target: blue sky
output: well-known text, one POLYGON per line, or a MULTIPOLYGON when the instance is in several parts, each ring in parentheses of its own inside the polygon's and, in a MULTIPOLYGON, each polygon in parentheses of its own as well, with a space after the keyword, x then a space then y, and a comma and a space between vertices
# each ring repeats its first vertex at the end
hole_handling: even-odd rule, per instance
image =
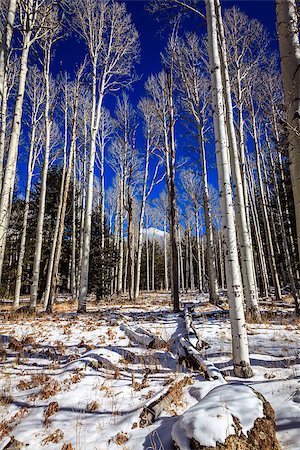
MULTIPOLYGON (((134 86, 129 95, 132 103, 136 105, 138 101, 144 94, 144 84, 150 74, 159 72, 161 68, 160 54, 163 50, 166 44, 168 36, 168 31, 167 22, 159 21, 157 16, 151 14, 145 10, 146 2, 142 0, 131 0, 126 2, 127 8, 132 15, 133 21, 140 35, 141 49, 141 53, 140 62, 137 67, 138 74, 141 78, 134 86), (163 32, 161 27, 165 27, 163 32)), ((52 64, 52 69, 55 76, 60 71, 66 71, 73 77, 76 69, 84 57, 87 51, 85 45, 72 35, 69 38, 59 41, 54 56, 52 64)), ((221 0, 223 10, 234 5, 238 5, 250 18, 255 18, 259 20, 266 26, 270 33, 271 39, 271 47, 277 48, 276 32, 275 25, 275 0, 265 1, 235 1, 221 0)), ((183 24, 183 29, 189 31, 206 32, 206 27, 204 21, 198 16, 191 15, 183 24)), ((215 168, 214 157, 214 149, 210 145, 208 149, 210 167, 209 168, 209 182, 216 186, 217 178, 217 172, 215 168)), ((178 124, 177 133, 177 147, 179 160, 186 152, 184 132, 182 127, 178 124)), ((106 186, 110 185, 113 174, 112 170, 108 166, 106 169, 106 186)), ((106 99, 106 105, 109 109, 113 109, 115 102, 115 97, 109 95, 106 99)), ((154 191, 153 196, 157 195, 163 186, 160 186, 154 191)), ((204 1, 198 6, 204 13, 204 1)), ((26 181, 22 179, 20 185, 21 190, 26 181)), ((143 144, 140 136, 138 146, 143 144)))

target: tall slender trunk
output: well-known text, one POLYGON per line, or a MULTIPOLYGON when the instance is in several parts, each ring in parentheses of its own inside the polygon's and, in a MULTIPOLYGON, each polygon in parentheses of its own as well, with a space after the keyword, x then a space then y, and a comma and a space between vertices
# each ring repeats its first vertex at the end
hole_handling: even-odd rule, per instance
POLYGON ((73 178, 72 201, 72 245, 71 266, 71 292, 73 302, 76 298, 76 146, 74 153, 73 170, 73 178))
POLYGON ((196 233, 197 251, 197 255, 198 275, 198 288, 200 293, 202 293, 203 289, 203 280, 202 267, 201 250, 200 233, 199 226, 198 213, 199 212, 195 211, 195 215, 196 233))
POLYGON ((7 85, 7 77, 5 74, 4 82, 2 98, 1 109, 1 118, 0 141, 0 194, 2 190, 2 184, 4 173, 4 161, 5 155, 6 133, 7 111, 8 90, 7 85))
POLYGON ((133 276, 134 261, 133 257, 134 253, 134 249, 133 228, 133 206, 132 204, 133 200, 130 192, 130 188, 128 185, 128 282, 129 300, 132 300, 134 296, 134 274, 133 276))
POLYGON ((300 154, 299 150, 300 146, 300 73, 299 69, 300 63, 300 46, 299 42, 297 4, 295 0, 276 0, 277 31, 279 40, 280 56, 282 77, 284 89, 284 96, 287 113, 287 125, 289 148, 289 156, 291 179, 295 208, 298 248, 298 261, 299 263, 300 241, 300 154))
POLYGON ((92 101, 91 128, 90 151, 90 155, 88 172, 85 216, 84 225, 83 248, 83 253, 80 278, 80 287, 78 308, 78 312, 86 312, 89 270, 89 261, 91 237, 91 227, 93 203, 94 173, 96 150, 96 137, 98 131, 104 93, 104 88, 106 75, 104 67, 100 85, 98 102, 96 105, 97 77, 97 61, 93 61, 92 101))
POLYGON ((191 286, 190 284, 191 290, 194 290, 195 288, 194 272, 193 257, 192 237, 191 230, 189 229, 190 234, 189 235, 189 251, 190 261, 189 259, 190 267, 190 280, 191 286))
POLYGON ((179 287, 180 285, 183 291, 185 288, 184 268, 184 263, 182 247, 182 242, 180 230, 179 225, 177 227, 178 232, 177 233, 178 250, 179 262, 179 271, 181 283, 179 283, 179 287))
MULTIPOLYGON (((211 218, 211 214, 209 202, 208 179, 207 174, 207 170, 206 153, 203 128, 199 124, 198 129, 198 138, 200 150, 201 169, 202 179, 203 195, 204 213, 206 233, 207 245, 207 257, 209 289, 209 295, 210 299, 213 303, 217 302, 219 297, 218 292, 218 286, 216 274, 215 249, 214 246, 213 230, 211 218)), ((198 225, 198 218, 195 219, 198 225)), ((202 285, 200 290, 202 292, 202 285)), ((201 286, 202 284, 202 278, 201 280, 201 286)))
POLYGON ((150 153, 149 155, 150 148, 149 139, 150 141, 149 131, 147 131, 146 153, 144 170, 143 189, 141 203, 141 207, 140 214, 138 232, 137 252, 136 273, 136 277, 135 294, 134 296, 136 300, 139 296, 140 282, 141 263, 142 253, 143 235, 143 231, 145 211, 147 191, 147 184, 149 169, 149 159, 150 153))
POLYGON ((36 133, 36 128, 37 124, 36 119, 36 114, 35 112, 32 123, 31 138, 29 153, 27 171, 27 179, 25 199, 24 212, 22 227, 21 239, 20 246, 16 276, 15 292, 14 303, 14 309, 17 309, 19 306, 19 301, 21 288, 22 276, 23 263, 25 254, 25 250, 27 233, 27 226, 29 211, 30 204, 29 203, 31 187, 32 178, 35 164, 34 150, 36 133))
POLYGON ((8 151, 6 165, 1 194, 0 213, 0 280, 1 282, 5 250, 7 231, 10 215, 10 200, 14 187, 19 141, 20 136, 24 94, 25 90, 25 85, 27 73, 28 58, 30 46, 30 37, 31 33, 27 33, 24 37, 20 66, 18 88, 15 104, 8 151))
POLYGON ((260 321, 260 314, 258 304, 258 297, 254 265, 249 226, 247 218, 243 184, 242 180, 239 154, 234 123, 230 81, 228 70, 226 45, 223 26, 220 3, 219 0, 215 0, 217 17, 219 27, 221 66, 221 70, 223 79, 226 110, 226 121, 229 146, 234 189, 234 195, 236 210, 236 222, 241 256, 242 276, 244 285, 245 299, 247 307, 247 311, 256 321, 260 321))
POLYGON ((13 32, 15 17, 17 6, 17 0, 10 0, 8 5, 8 9, 6 19, 6 23, 4 27, 3 34, 0 40, 0 106, 4 100, 4 95, 3 95, 5 87, 6 80, 5 80, 7 73, 8 67, 7 67, 13 32))
POLYGON ((171 294, 174 311, 176 312, 180 310, 178 276, 178 252, 176 238, 176 230, 177 226, 176 209, 175 186, 175 142, 174 129, 175 123, 174 116, 173 93, 173 80, 172 63, 169 72, 167 75, 169 102, 169 136, 170 140, 169 153, 169 170, 168 191, 169 203, 170 225, 170 241, 172 266, 171 275, 171 294))
POLYGON ((165 215, 164 226, 164 266, 165 284, 165 290, 168 291, 169 289, 169 285, 168 266, 168 255, 167 236, 167 230, 166 232, 167 226, 167 219, 165 215))
POLYGON ((63 200, 65 188, 66 167, 67 161, 67 144, 68 122, 68 105, 67 94, 65 91, 65 102, 64 109, 65 107, 64 128, 64 137, 63 160, 63 167, 59 199, 56 217, 55 227, 52 240, 52 244, 50 256, 48 262, 46 286, 43 305, 44 310, 48 309, 48 305, 50 293, 54 262, 56 249, 57 249, 57 244, 60 224, 63 204, 63 200))
POLYGON ((259 262, 261 283, 260 291, 261 297, 267 297, 269 294, 269 283, 266 263, 265 254, 263 246, 259 220, 256 202, 255 189, 255 184, 253 175, 253 171, 250 169, 249 164, 247 164, 248 172, 248 183, 250 206, 251 213, 253 221, 253 230, 257 248, 257 254, 259 262))
POLYGON ((35 254, 34 258, 32 282, 30 294, 30 309, 35 310, 37 302, 40 271, 41 256, 43 236, 43 230, 45 211, 46 189, 50 151, 50 138, 52 122, 50 115, 50 67, 51 47, 51 43, 47 42, 45 45, 44 76, 45 86, 45 111, 44 115, 45 121, 45 149, 40 192, 38 220, 37 226, 36 237, 35 254))
POLYGON ((294 277, 292 265, 287 236, 286 232, 281 204, 279 189, 277 181, 274 162, 269 140, 266 133, 266 140, 268 147, 270 158, 271 170, 277 210, 281 231, 283 247, 285 258, 284 262, 286 267, 288 278, 294 300, 296 314, 300 314, 299 305, 299 294, 294 277))
POLYGON ((254 107, 252 103, 250 114, 252 126, 252 131, 255 151, 256 157, 256 166, 259 188, 261 203, 262 215, 264 227, 265 232, 269 263, 271 271, 272 279, 275 291, 275 295, 278 300, 282 299, 281 298, 281 291, 279 279, 277 270, 276 265, 273 242, 271 234, 270 225, 268 216, 267 209, 264 186, 263 185, 261 169, 261 163, 260 158, 261 158, 259 145, 257 133, 257 128, 254 107))
POLYGON ((122 291, 123 281, 123 277, 124 255, 124 194, 123 190, 124 188, 123 184, 123 180, 120 180, 120 205, 119 226, 119 236, 120 241, 119 246, 119 255, 118 276, 118 285, 117 292, 119 295, 122 291))
POLYGON ((150 289, 150 270, 149 253, 149 243, 148 228, 148 224, 147 222, 146 233, 146 284, 147 290, 149 293, 150 289))
POLYGON ((213 113, 216 147, 219 183, 221 202, 222 224, 225 248, 227 289, 229 306, 229 312, 231 325, 233 361, 235 374, 242 377, 248 377, 253 375, 249 360, 248 342, 247 337, 243 305, 243 293, 239 263, 237 245, 232 194, 228 156, 225 119, 224 114, 224 106, 221 66, 218 44, 217 22, 216 17, 215 4, 214 0, 205 0, 208 32, 209 54, 212 90, 213 108, 213 113))
POLYGON ((224 292, 225 287, 225 283, 224 266, 223 249, 222 244, 221 233, 219 233, 218 242, 219 246, 219 250, 220 268, 221 286, 221 288, 224 292))
POLYGON ((81 194, 80 217, 80 231, 79 254, 78 268, 77 291, 77 296, 79 297, 80 286, 81 272, 83 253, 84 228, 85 213, 86 205, 86 189, 87 171, 86 173, 87 165, 87 125, 85 119, 84 126, 84 153, 82 165, 81 188, 81 194))
POLYGON ((152 240, 152 269, 151 273, 152 277, 152 291, 155 291, 155 247, 156 243, 155 238, 155 233, 153 233, 152 240))
MULTIPOLYGON (((76 139, 77 117, 78 112, 79 90, 79 83, 83 68, 83 65, 78 73, 76 83, 74 107, 72 125, 70 148, 69 159, 67 169, 65 176, 63 193, 61 207, 60 217, 57 217, 58 223, 57 245, 55 247, 55 252, 50 287, 50 295, 46 304, 46 294, 45 299, 44 307, 51 311, 53 302, 56 295, 56 291, 60 258, 63 239, 65 217, 67 206, 67 202, 72 171, 76 145, 76 139)), ((66 130, 67 128, 67 121, 66 123, 66 130)))

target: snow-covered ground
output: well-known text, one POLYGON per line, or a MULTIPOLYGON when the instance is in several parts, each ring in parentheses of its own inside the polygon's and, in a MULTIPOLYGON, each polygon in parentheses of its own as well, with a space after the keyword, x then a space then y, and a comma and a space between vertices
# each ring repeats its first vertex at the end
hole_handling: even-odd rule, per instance
MULTIPOLYGON (((71 312, 58 312, 52 315, 41 315, 33 318, 24 316, 16 317, 7 315, 2 317, 0 327, 2 344, 0 348, 0 449, 4 448, 12 436, 28 449, 101 450, 109 449, 140 450, 153 449, 168 450, 172 448, 171 431, 173 425, 184 411, 195 405, 221 381, 206 381, 201 374, 192 371, 179 364, 176 354, 176 340, 185 325, 182 316, 173 314, 166 296, 157 295, 134 307, 129 304, 100 306, 84 316, 71 312), (171 383, 186 376, 191 379, 182 389, 178 384, 178 391, 173 401, 151 426, 139 427, 141 411, 159 394, 166 391, 171 383), (157 335, 167 343, 160 349, 149 349, 129 341, 124 331, 124 325, 133 329, 141 327, 157 335)), ((215 309, 202 297, 200 306, 196 308, 196 326, 201 336, 211 346, 203 352, 203 356, 221 370, 227 381, 237 381, 247 384, 263 394, 275 409, 278 438, 284 450, 300 450, 300 321, 283 318, 272 318, 259 325, 253 324, 248 325, 250 351, 254 377, 248 380, 240 380, 232 376, 232 364, 230 356, 230 326, 226 315, 209 315, 204 312, 215 309)))

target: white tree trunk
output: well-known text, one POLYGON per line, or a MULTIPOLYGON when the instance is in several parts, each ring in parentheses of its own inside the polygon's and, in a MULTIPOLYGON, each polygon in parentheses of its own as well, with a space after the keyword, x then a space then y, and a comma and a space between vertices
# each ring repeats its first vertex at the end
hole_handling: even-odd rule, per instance
MULTIPOLYGON (((218 292, 218 286, 216 274, 215 247, 214 246, 213 231, 209 201, 208 181, 207 172, 206 152, 205 148, 203 127, 198 126, 198 138, 200 150, 201 169, 202 177, 204 210, 205 222, 207 245, 207 259, 208 271, 209 291, 210 301, 216 303, 219 297, 218 292)), ((201 266, 201 262, 198 262, 199 268, 199 280, 201 279, 201 283, 199 282, 199 289, 201 293, 203 288, 202 274, 200 274, 201 266)), ((200 243, 200 237, 199 230, 198 228, 197 237, 197 248, 200 243)), ((198 226, 198 217, 196 217, 196 226, 198 226)), ((198 249, 198 257, 199 259, 200 253, 198 249)))
POLYGON ((281 298, 281 291, 279 279, 276 264, 273 243, 268 215, 267 208, 264 185, 263 185, 261 169, 261 160, 260 162, 261 154, 257 133, 257 128, 255 114, 254 110, 254 106, 252 104, 251 116, 252 128, 254 145, 256 157, 256 166, 258 181, 261 202, 262 216, 265 233, 269 263, 269 267, 270 266, 273 284, 275 291, 275 295, 278 300, 282 299, 281 298))
POLYGON ((296 218, 298 249, 298 259, 300 248, 300 150, 300 74, 300 49, 298 27, 297 5, 295 0, 276 0, 277 29, 279 41, 281 68, 284 90, 285 103, 287 112, 289 151, 289 158, 292 187, 294 199, 296 218))
POLYGON ((196 231, 197 251, 197 255, 198 275, 198 288, 200 293, 202 293, 203 289, 203 277, 202 268, 201 249, 200 234, 199 225, 198 214, 196 211, 195 217, 196 231))
POLYGON ((74 151, 73 174, 73 178, 72 201, 72 210, 73 208, 72 215, 72 251, 71 274, 71 288, 72 300, 74 301, 76 298, 76 146, 74 151))
POLYGON ((38 219, 36 237, 35 253, 33 267, 32 283, 30 293, 30 309, 35 310, 37 302, 39 278, 40 274, 41 253, 42 249, 43 234, 43 230, 45 211, 46 190, 48 171, 50 151, 50 138, 52 122, 50 116, 50 67, 51 45, 46 44, 45 53, 44 71, 45 85, 45 93, 46 97, 45 104, 45 147, 43 167, 42 174, 42 178, 40 190, 39 207, 38 219))
POLYGON ((4 173, 4 161, 5 155, 6 133, 7 111, 8 90, 7 87, 7 78, 5 75, 3 90, 1 109, 1 119, 0 140, 0 194, 2 190, 2 184, 4 173))
POLYGON ((165 283, 165 290, 168 291, 169 289, 169 285, 168 266, 168 254, 167 235, 167 219, 165 216, 164 227, 164 265, 165 283))
POLYGON ((258 304, 258 297, 254 265, 253 255, 246 211, 244 195, 244 190, 241 173, 239 153, 237 143, 234 123, 230 81, 228 71, 226 46, 223 27, 220 3, 219 0, 215 0, 217 7, 216 9, 219 28, 221 63, 221 69, 223 77, 224 91, 226 110, 226 121, 231 162, 231 166, 234 184, 234 194, 236 209, 236 222, 241 254, 242 276, 244 284, 245 298, 248 314, 256 321, 260 321, 260 314, 258 304))
POLYGON ((191 229, 189 229, 189 257, 190 275, 190 284, 191 290, 194 290, 195 288, 194 272, 193 257, 192 238, 191 229))
POLYGON ((36 135, 36 113, 32 124, 31 138, 28 161, 27 172, 27 179, 25 199, 24 213, 22 226, 22 230, 19 255, 16 276, 15 292, 14 303, 14 309, 17 309, 19 306, 19 301, 21 288, 23 263, 25 254, 26 239, 27 233, 27 226, 29 211, 29 203, 32 179, 36 158, 34 155, 34 147, 36 143, 35 139, 36 135))
POLYGON ((86 201, 84 225, 83 246, 83 252, 81 264, 79 301, 78 306, 78 312, 85 312, 86 310, 87 293, 88 289, 89 261, 91 234, 91 226, 93 203, 94 179, 94 171, 96 151, 96 138, 99 127, 100 116, 101 112, 104 93, 105 74, 102 75, 102 79, 97 107, 96 106, 96 96, 97 74, 97 66, 94 62, 93 69, 93 86, 92 103, 91 126, 90 155, 88 172, 86 201))
POLYGON ((221 201, 222 224, 225 248, 226 266, 226 276, 232 339, 232 348, 234 369, 236 376, 248 377, 253 375, 249 360, 248 342, 247 337, 243 305, 243 293, 238 255, 233 203, 228 156, 225 119, 224 114, 225 107, 224 102, 221 69, 221 64, 218 46, 218 41, 215 0, 205 0, 208 32, 209 52, 211 75, 214 126, 215 134, 219 185, 221 201))
MULTIPOLYGON (((67 160, 67 150, 68 128, 68 105, 67 94, 65 91, 65 102, 64 109, 65 107, 64 128, 64 137, 63 160, 63 167, 59 199, 56 218, 55 227, 51 245, 51 251, 50 256, 48 261, 47 276, 44 298, 43 306, 44 310, 48 309, 48 305, 50 293, 54 262, 56 249, 57 249, 57 244, 60 225, 63 204, 63 200, 65 189, 66 168, 67 160)), ((64 89, 67 89, 66 85, 64 89)))
POLYGON ((8 151, 4 178, 2 187, 0 209, 0 281, 1 281, 5 250, 7 231, 10 215, 10 200, 14 186, 20 134, 21 128, 21 124, 25 86, 27 71, 28 57, 30 46, 30 34, 26 34, 24 38, 20 66, 18 87, 12 124, 8 151))
POLYGON ((149 253, 149 243, 148 228, 148 224, 147 222, 146 233, 146 282, 147 290, 149 293, 150 289, 150 270, 149 253))
POLYGON ((17 5, 17 0, 10 0, 8 4, 8 8, 6 22, 3 32, 3 35, 0 40, 0 105, 2 104, 4 96, 3 95, 6 81, 8 57, 10 49, 13 32, 16 11, 17 5))
POLYGON ((152 277, 152 291, 155 291, 155 247, 156 243, 155 238, 155 233, 153 233, 152 238, 152 269, 151 273, 152 277))
POLYGON ((149 153, 150 149, 149 140, 149 131, 147 137, 146 149, 145 166, 144 170, 143 189, 141 202, 141 206, 139 224, 138 232, 137 253, 136 274, 136 278, 135 293, 134 298, 137 299, 139 295, 140 283, 141 261, 142 253, 143 237, 143 233, 144 221, 146 201, 147 189, 147 184, 149 169, 149 153))

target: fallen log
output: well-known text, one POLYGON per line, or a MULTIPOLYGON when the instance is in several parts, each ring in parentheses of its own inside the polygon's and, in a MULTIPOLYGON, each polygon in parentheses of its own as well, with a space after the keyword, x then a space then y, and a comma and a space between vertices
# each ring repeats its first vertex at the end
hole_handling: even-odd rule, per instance
POLYGON ((158 336, 154 334, 143 328, 140 327, 136 329, 135 332, 143 335, 143 334, 148 336, 153 339, 153 348, 158 349, 165 347, 167 344, 167 342, 158 336))
POLYGON ((175 381, 161 393, 154 397, 150 403, 145 405, 140 415, 140 419, 139 424, 140 427, 146 427, 152 424, 159 416, 163 410, 168 410, 171 404, 175 402, 182 394, 183 387, 191 383, 191 378, 186 376, 180 380, 175 381))
POLYGON ((125 332, 126 336, 131 340, 147 347, 148 348, 154 348, 155 342, 155 340, 151 337, 145 334, 142 334, 132 330, 124 324, 121 324, 120 329, 125 332))
POLYGON ((223 377, 219 369, 214 366, 214 364, 202 358, 200 354, 190 342, 185 339, 182 336, 179 340, 180 345, 184 350, 186 354, 186 357, 193 367, 198 369, 204 373, 205 379, 209 380, 213 379, 214 380, 218 379, 223 382, 226 383, 225 379, 223 377))

